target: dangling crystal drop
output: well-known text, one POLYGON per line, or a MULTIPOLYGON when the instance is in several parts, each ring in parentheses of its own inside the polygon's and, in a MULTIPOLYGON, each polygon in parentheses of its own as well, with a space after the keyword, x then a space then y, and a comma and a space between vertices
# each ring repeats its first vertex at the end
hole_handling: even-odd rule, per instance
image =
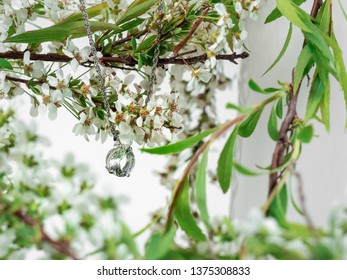
POLYGON ((130 146, 128 147, 124 147, 120 142, 116 142, 114 146, 108 153, 106 157, 106 168, 110 174, 114 174, 118 177, 129 177, 131 172, 134 167, 135 163, 135 157, 130 146))

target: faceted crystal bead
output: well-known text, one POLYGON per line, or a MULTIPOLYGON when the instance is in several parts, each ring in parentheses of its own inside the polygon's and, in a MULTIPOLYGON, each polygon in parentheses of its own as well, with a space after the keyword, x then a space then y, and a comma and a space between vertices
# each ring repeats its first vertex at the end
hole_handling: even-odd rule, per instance
POLYGON ((106 168, 110 174, 114 174, 118 177, 129 177, 132 170, 135 164, 135 157, 132 151, 132 147, 125 147, 121 144, 118 142, 119 143, 115 143, 114 148, 109 151, 106 158, 106 168))

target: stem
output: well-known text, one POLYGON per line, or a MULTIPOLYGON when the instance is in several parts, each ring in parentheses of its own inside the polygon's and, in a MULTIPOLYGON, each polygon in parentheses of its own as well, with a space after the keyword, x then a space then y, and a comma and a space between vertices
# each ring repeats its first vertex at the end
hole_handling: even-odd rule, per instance
MULTIPOLYGON (((158 66, 162 66, 168 64, 175 64, 182 65, 187 63, 189 64, 204 63, 208 58, 207 54, 204 54, 197 56, 183 59, 174 57, 168 58, 163 58, 158 60, 158 66)), ((38 54, 32 53, 30 56, 30 60, 32 61, 61 62, 68 62, 72 60, 72 58, 65 55, 56 54, 52 53, 42 54, 38 54)), ((100 60, 101 62, 110 63, 118 63, 130 66, 134 66, 138 63, 132 56, 128 55, 118 55, 120 56, 108 57, 101 57, 100 60)), ((229 54, 217 54, 216 57, 217 60, 226 60, 231 62, 237 65, 236 59, 246 59, 249 55, 246 51, 239 54, 235 53, 229 54)), ((11 59, 23 59, 24 52, 14 51, 9 51, 11 52, 0 53, 0 58, 11 59)))
POLYGON ((18 210, 14 212, 14 215, 21 220, 26 224, 29 226, 34 227, 39 227, 41 234, 41 240, 48 243, 56 250, 60 253, 72 259, 77 260, 78 258, 75 254, 71 249, 68 242, 64 240, 53 240, 44 230, 42 226, 38 222, 28 215, 22 210, 18 210))
POLYGON ((181 192, 183 188, 183 184, 185 180, 188 176, 191 170, 192 169, 202 153, 208 148, 210 144, 225 132, 231 127, 236 124, 241 122, 248 116, 244 114, 226 123, 212 135, 210 139, 201 145, 197 151, 189 162, 184 171, 183 174, 179 180, 175 189, 171 203, 169 207, 167 218, 165 225, 165 228, 168 229, 170 222, 172 218, 175 205, 181 192))
MULTIPOLYGON (((295 69, 293 69, 292 78, 290 97, 288 108, 286 115, 280 129, 278 138, 272 158, 271 169, 275 169, 282 165, 284 160, 285 155, 289 144, 289 139, 288 135, 291 133, 294 121, 297 114, 296 110, 298 97, 302 80, 300 82, 297 92, 293 92, 294 74, 295 69)), ((283 176, 283 174, 277 172, 269 175, 269 184, 268 199, 271 196, 283 176)), ((311 16, 315 18, 317 15, 319 10, 323 3, 322 0, 315 0, 312 7, 311 12, 311 16)), ((303 47, 306 43, 305 41, 303 47)))

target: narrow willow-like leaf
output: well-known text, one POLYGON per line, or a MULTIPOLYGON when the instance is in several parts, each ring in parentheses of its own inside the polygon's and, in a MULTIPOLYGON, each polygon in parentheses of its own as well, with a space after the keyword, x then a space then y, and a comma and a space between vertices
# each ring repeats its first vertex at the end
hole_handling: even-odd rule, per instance
POLYGON ((201 160, 197 168, 195 183, 194 187, 196 200, 199 211, 200 217, 202 221, 205 225, 207 228, 211 228, 209 221, 209 216, 207 208, 206 197, 206 172, 208 156, 208 150, 206 150, 203 155, 201 160))
POLYGON ((153 148, 147 148, 141 149, 141 151, 152 154, 164 155, 167 154, 173 154, 178 153, 184 150, 192 147, 199 143, 202 140, 217 130, 220 127, 216 127, 202 132, 198 134, 183 140, 175 143, 159 147, 153 148))
POLYGON ((162 258, 167 254, 171 247, 173 243, 175 234, 175 226, 171 225, 169 230, 163 233, 155 232, 150 238, 146 247, 144 259, 149 260, 158 260, 162 258))
POLYGON ((306 110, 305 120, 306 122, 315 117, 320 105, 326 91, 326 84, 321 78, 317 70, 314 76, 308 100, 306 110))
POLYGON ((261 173, 253 171, 238 163, 234 162, 234 166, 238 173, 239 172, 241 174, 248 176, 258 176, 264 174, 262 173, 261 173))
POLYGON ((13 68, 11 64, 6 60, 2 58, 0 58, 0 69, 7 69, 12 70, 13 68))
POLYGON ((282 119, 283 115, 283 100, 284 99, 280 98, 277 103, 276 106, 276 114, 278 118, 282 119))
POLYGON ((343 6, 340 0, 338 0, 339 5, 344 16, 347 22, 347 14, 344 8, 343 7, 343 6))
POLYGON ((252 107, 241 107, 237 105, 232 103, 228 103, 226 106, 227 109, 232 109, 238 111, 238 112, 246 114, 250 114, 252 111, 253 110, 252 107))
POLYGON ((321 101, 320 107, 322 119, 328 133, 330 130, 330 79, 327 79, 326 91, 325 91, 323 99, 321 101))
MULTIPOLYGON (((86 10, 89 18, 90 19, 98 15, 103 11, 101 10, 108 8, 108 4, 105 2, 91 7, 86 10)), ((76 21, 83 21, 83 17, 82 12, 76 12, 57 23, 58 25, 69 23, 76 21)), ((119 2, 118 0, 116 1, 119 2)))
POLYGON ((158 0, 135 0, 128 8, 125 12, 123 16, 118 20, 117 24, 119 24, 119 25, 137 17, 143 14, 149 10, 154 4, 158 2, 158 0))
POLYGON ((287 36, 284 44, 283 47, 280 52, 278 56, 272 64, 264 73, 262 76, 263 76, 268 73, 268 72, 274 68, 281 59, 285 53, 289 45, 291 39, 292 33, 293 28, 291 22, 290 24, 287 36))
POLYGON ((153 36, 150 36, 143 41, 136 50, 137 53, 142 51, 146 49, 151 46, 151 45, 154 41, 156 39, 156 35, 151 35, 153 36))
POLYGON ((264 89, 259 86, 255 81, 251 79, 248 84, 251 89, 256 92, 264 94, 269 94, 277 91, 280 89, 274 88, 268 88, 264 89))
POLYGON ((313 25, 312 23, 308 24, 307 18, 301 18, 299 15, 299 8, 295 5, 289 0, 276 0, 277 7, 281 13, 283 15, 292 23, 297 26, 303 31, 308 32, 312 32, 312 30, 310 24, 313 25))
MULTIPOLYGON (((265 24, 269 23, 276 20, 281 17, 282 17, 282 13, 277 9, 279 8, 275 8, 268 16, 265 21, 265 24)), ((300 6, 303 3, 307 1, 305 0, 293 0, 294 3, 300 6)))
POLYGON ((271 111, 268 123, 268 130, 269 136, 270 136, 272 140, 277 141, 278 137, 278 131, 277 120, 276 111, 274 107, 273 107, 271 111))
POLYGON ((286 187, 286 184, 282 186, 281 190, 279 190, 273 199, 268 210, 267 215, 273 217, 277 220, 279 224, 284 224, 286 221, 286 216, 288 200, 287 185, 286 187))
MULTIPOLYGON (((332 39, 329 38, 329 42, 331 47, 332 47, 335 59, 336 67, 337 72, 339 79, 338 79, 342 88, 344 95, 346 107, 347 109, 347 74, 346 67, 344 61, 342 52, 340 46, 339 46, 334 33, 332 35, 332 39)), ((347 121, 346 123, 346 129, 347 127, 347 121)))
POLYGON ((238 133, 238 126, 236 126, 232 133, 230 135, 224 146, 219 158, 217 168, 217 174, 218 180, 223 192, 226 193, 228 190, 230 186, 231 181, 233 172, 233 166, 234 158, 235 146, 238 133))
POLYGON ((313 126, 311 125, 301 128, 300 131, 298 133, 297 138, 300 142, 304 143, 308 143, 312 140, 313 136, 313 126))
POLYGON ((174 213, 177 221, 182 230, 191 238, 197 241, 205 241, 206 237, 205 236, 197 224, 191 212, 190 206, 189 191, 189 182, 187 178, 184 183, 183 188, 180 194, 176 203, 174 213))
POLYGON ((247 119, 243 121, 239 127, 239 131, 238 132, 240 136, 246 138, 250 136, 251 136, 254 131, 262 113, 263 109, 263 106, 256 111, 251 114, 247 119))
MULTIPOLYGON (((84 36, 88 33, 86 33, 85 25, 83 21, 77 21, 66 24, 57 25, 37 30, 29 31, 11 37, 6 40, 6 42, 19 43, 30 43, 35 44, 52 41, 63 41, 69 36, 76 38, 84 36)), ((114 24, 95 21, 90 22, 92 32, 98 31, 111 30, 121 31, 121 29, 114 24)))
POLYGON ((309 71, 312 67, 313 66, 312 55, 309 47, 306 45, 302 50, 298 58, 294 73, 294 83, 293 90, 294 94, 296 94, 299 87, 300 83, 303 78, 309 71))

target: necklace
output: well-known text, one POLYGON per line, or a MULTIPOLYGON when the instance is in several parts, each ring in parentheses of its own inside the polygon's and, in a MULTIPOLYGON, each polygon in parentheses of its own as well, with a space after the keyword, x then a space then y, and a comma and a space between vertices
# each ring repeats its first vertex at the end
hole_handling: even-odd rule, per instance
MULTIPOLYGON (((132 170, 135 164, 135 157, 133 152, 131 146, 126 147, 121 143, 119 135, 121 133, 116 129, 115 125, 111 120, 111 108, 107 98, 106 90, 104 85, 104 81, 99 60, 97 57, 97 52, 93 38, 88 13, 87 15, 85 0, 79 0, 81 6, 80 7, 83 17, 91 51, 93 58, 100 90, 102 94, 104 107, 105 107, 107 115, 107 121, 114 140, 114 146, 108 153, 106 157, 106 168, 110 174, 114 174, 118 177, 129 177, 132 170)), ((155 40, 156 46, 154 52, 153 65, 149 80, 149 84, 145 101, 146 106, 147 105, 154 90, 154 84, 156 81, 155 71, 158 65, 160 50, 160 36, 162 29, 162 24, 163 0, 159 1, 158 9, 160 16, 158 20, 158 28, 156 42, 155 40)))

